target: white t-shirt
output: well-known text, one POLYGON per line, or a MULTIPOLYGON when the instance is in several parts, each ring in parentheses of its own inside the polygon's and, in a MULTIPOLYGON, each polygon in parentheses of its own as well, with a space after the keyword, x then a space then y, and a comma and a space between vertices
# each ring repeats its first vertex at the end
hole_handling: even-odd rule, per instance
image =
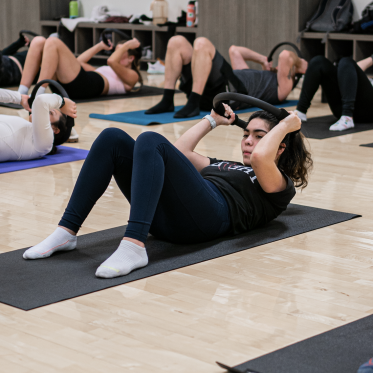
MULTIPOLYGON (((0 115, 0 162, 26 160, 39 158, 50 152, 53 146, 54 136, 50 121, 49 111, 52 109, 58 109, 62 103, 62 99, 59 95, 53 94, 40 94, 34 101, 32 107, 32 123, 18 116, 0 115)), ((21 100, 21 93, 4 89, 0 89, 0 102, 20 104, 21 100)))

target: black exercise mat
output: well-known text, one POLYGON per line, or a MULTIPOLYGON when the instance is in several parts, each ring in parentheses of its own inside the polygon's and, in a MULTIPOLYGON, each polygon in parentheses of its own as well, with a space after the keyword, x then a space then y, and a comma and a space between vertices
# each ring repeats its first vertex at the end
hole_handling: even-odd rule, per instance
POLYGON ((360 365, 366 362, 373 357, 373 314, 359 320, 286 347, 234 367, 237 371, 245 373, 251 370, 263 373, 352 373, 356 373, 360 365))
MULTIPOLYGON (((73 100, 77 103, 81 103, 112 100, 142 97, 159 95, 163 95, 164 89, 156 87, 144 85, 140 91, 136 92, 129 92, 125 94, 121 95, 105 95, 90 99, 73 100)), ((18 104, 12 104, 0 103, 0 107, 3 107, 15 109, 22 109, 22 106, 18 104)), ((178 93, 181 91, 176 91, 174 92, 178 93)))
POLYGON ((373 143, 369 143, 367 144, 362 144, 359 146, 365 147, 369 147, 373 148, 373 143))
POLYGON ((194 264, 293 236, 358 217, 359 215, 333 211, 297 205, 290 205, 287 210, 275 220, 265 226, 244 234, 194 245, 178 245, 158 240, 150 236, 146 244, 149 260, 148 266, 137 270, 126 276, 112 279, 100 279, 95 277, 95 272, 98 266, 115 251, 125 231, 125 226, 119 227, 85 235, 79 236, 77 250, 57 253, 48 259, 36 260, 23 260, 22 255, 25 249, 18 250, 6 253, 0 255, 0 301, 23 310, 28 310, 129 282, 194 264))
POLYGON ((311 118, 307 119, 307 122, 302 122, 302 127, 301 131, 307 138, 318 139, 323 139, 335 137, 369 130, 373 130, 373 123, 355 123, 355 127, 351 129, 343 131, 330 131, 329 127, 337 121, 338 119, 332 115, 328 115, 330 116, 326 116, 311 118))

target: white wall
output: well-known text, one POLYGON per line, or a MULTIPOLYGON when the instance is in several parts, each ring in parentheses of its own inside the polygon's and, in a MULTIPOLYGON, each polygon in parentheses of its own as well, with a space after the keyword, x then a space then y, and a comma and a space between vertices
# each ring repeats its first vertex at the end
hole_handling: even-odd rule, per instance
MULTIPOLYGON (((111 10, 119 11, 124 16, 129 16, 135 14, 145 14, 150 17, 152 17, 152 12, 149 10, 152 0, 80 0, 80 16, 89 17, 94 6, 99 5, 105 5, 111 10)), ((186 11, 188 0, 167 0, 169 8, 169 20, 175 22, 176 22, 177 18, 181 13, 181 9, 186 11)))
POLYGON ((352 0, 352 2, 354 6, 354 13, 353 20, 355 21, 361 18, 361 13, 363 10, 372 0, 352 0))

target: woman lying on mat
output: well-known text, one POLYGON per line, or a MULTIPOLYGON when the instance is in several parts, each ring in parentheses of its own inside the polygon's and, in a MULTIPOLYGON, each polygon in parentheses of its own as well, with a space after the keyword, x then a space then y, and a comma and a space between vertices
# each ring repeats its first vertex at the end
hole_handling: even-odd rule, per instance
POLYGON ((312 159, 303 142, 303 135, 298 134, 285 138, 286 134, 300 129, 301 121, 294 113, 279 123, 272 114, 261 111, 252 115, 244 132, 241 144, 243 163, 224 161, 206 157, 194 152, 196 145, 215 125, 228 125, 233 122, 235 116, 230 107, 226 105, 226 115, 233 115, 230 119, 217 115, 213 110, 209 119, 205 118, 180 137, 174 145, 161 135, 150 131, 140 134, 136 141, 123 131, 115 128, 105 129, 94 142, 82 169, 67 207, 57 229, 46 239, 23 254, 24 259, 36 259, 48 257, 57 251, 75 250, 77 243, 76 234, 96 202, 106 190, 113 175, 122 192, 131 205, 129 221, 124 237, 118 248, 96 271, 96 277, 109 278, 126 275, 135 269, 146 266, 148 261, 145 245, 149 232, 157 238, 176 243, 197 243, 216 239, 225 235, 242 233, 273 220, 285 210, 295 194, 295 187, 307 187, 308 171, 312 164, 312 159))
POLYGON ((373 101, 373 88, 371 82, 364 72, 365 70, 373 65, 373 56, 367 58, 357 63, 350 57, 345 57, 340 60, 337 66, 323 56, 316 56, 309 63, 304 79, 301 93, 297 108, 297 114, 303 122, 307 120, 306 114, 311 104, 312 100, 320 85, 326 95, 327 101, 334 116, 340 119, 334 124, 329 127, 330 131, 343 131, 354 127, 354 120, 359 123, 373 123, 373 117, 372 105, 373 101))
MULTIPOLYGON (((39 96, 34 100, 30 117, 32 123, 18 116, 0 115, 0 162, 37 159, 55 151, 55 146, 60 144, 59 140, 69 136, 71 128, 66 127, 66 115, 76 118, 76 104, 68 98, 64 98, 64 106, 62 97, 55 94, 44 94, 39 96)), ((0 102, 20 104, 26 109, 30 111, 28 100, 28 95, 22 95, 18 92, 4 89, 0 89, 0 102)))
MULTIPOLYGON (((136 38, 123 43, 118 43, 113 54, 107 60, 108 66, 103 66, 95 68, 87 62, 98 53, 103 50, 109 50, 114 47, 108 47, 105 43, 101 42, 86 51, 77 58, 74 55, 66 45, 59 39, 54 37, 51 37, 46 40, 43 50, 40 52, 39 48, 34 47, 34 42, 31 42, 28 56, 25 65, 19 90, 23 94, 27 94, 30 87, 37 73, 40 71, 39 81, 46 79, 52 79, 58 81, 63 87, 71 99, 87 99, 97 97, 101 95, 107 95, 124 94, 132 90, 135 84, 142 81, 138 66, 141 55, 140 43, 136 38)), ((46 85, 39 88, 40 93, 44 93, 46 85)))

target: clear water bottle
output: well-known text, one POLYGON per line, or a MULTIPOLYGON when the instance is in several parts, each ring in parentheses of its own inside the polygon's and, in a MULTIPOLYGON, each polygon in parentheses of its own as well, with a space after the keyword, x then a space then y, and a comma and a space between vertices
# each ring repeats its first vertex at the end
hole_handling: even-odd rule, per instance
POLYGON ((153 13, 153 24, 163 24, 167 22, 168 18, 168 4, 166 0, 154 0, 151 4, 150 9, 153 13))

